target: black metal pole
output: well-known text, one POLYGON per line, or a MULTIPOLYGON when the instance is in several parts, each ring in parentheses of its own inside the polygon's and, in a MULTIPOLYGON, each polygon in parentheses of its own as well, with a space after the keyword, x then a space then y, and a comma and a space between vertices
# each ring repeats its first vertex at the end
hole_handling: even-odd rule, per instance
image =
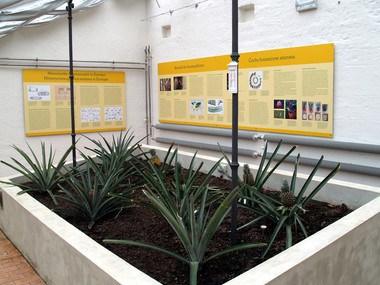
POLYGON ((72 34, 72 10, 74 7, 74 3, 73 5, 72 0, 69 0, 66 9, 68 12, 68 17, 69 39, 69 52, 70 72, 70 76, 69 74, 70 82, 70 89, 71 111, 71 131, 72 143, 73 147, 72 152, 73 167, 76 167, 76 140, 75 125, 74 104, 74 83, 73 62, 73 55, 72 34))
MULTIPOLYGON (((232 188, 235 189, 238 185, 238 179, 237 179, 239 163, 238 162, 238 91, 232 94, 232 133, 232 160, 230 165, 232 173, 232 188)), ((232 61, 238 62, 240 56, 238 52, 238 0, 232 0, 232 52, 231 57, 232 61)), ((231 246, 237 245, 237 197, 233 202, 231 212, 231 246)), ((237 79, 239 73, 237 69, 237 79)))

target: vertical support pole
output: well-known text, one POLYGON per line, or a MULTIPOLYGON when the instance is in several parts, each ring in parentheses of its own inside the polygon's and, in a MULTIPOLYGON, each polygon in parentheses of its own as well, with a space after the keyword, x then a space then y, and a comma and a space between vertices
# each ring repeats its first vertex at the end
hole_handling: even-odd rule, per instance
POLYGON ((152 122, 152 100, 151 81, 152 76, 151 78, 152 68, 151 70, 152 63, 151 48, 149 44, 148 47, 148 107, 149 113, 148 111, 149 116, 148 117, 149 133, 149 137, 152 138, 153 138, 152 122))
POLYGON ((145 94, 146 92, 145 103, 145 116, 146 138, 146 142, 149 146, 149 125, 148 127, 149 121, 149 115, 148 104, 149 106, 148 99, 148 77, 148 48, 149 47, 145 46, 145 84, 146 89, 145 94))
POLYGON ((151 143, 150 142, 149 137, 153 136, 152 135, 152 129, 151 124, 152 126, 151 119, 151 87, 150 82, 151 76, 151 51, 150 44, 149 46, 145 46, 145 70, 146 90, 146 119, 145 117, 146 125, 146 136, 147 144, 151 143))
POLYGON ((71 112, 71 131, 72 143, 73 147, 72 152, 73 167, 76 167, 76 140, 75 135, 76 137, 75 128, 74 103, 74 83, 73 62, 73 55, 72 34, 72 10, 74 7, 74 3, 73 5, 72 0, 69 0, 68 5, 66 9, 68 12, 68 17, 69 39, 69 52, 70 72, 70 76, 69 74, 70 82, 70 90, 71 112))
MULTIPOLYGON (((238 162, 238 98, 238 91, 234 94, 233 92, 232 105, 232 160, 230 165, 232 174, 232 188, 234 189, 238 186, 237 179, 239 163, 238 162)), ((232 0, 232 52, 231 57, 232 61, 238 62, 240 56, 238 52, 238 0, 232 0)), ((236 197, 232 204, 231 215, 231 246, 237 245, 237 199, 236 197)), ((237 79, 239 72, 237 69, 237 79)))

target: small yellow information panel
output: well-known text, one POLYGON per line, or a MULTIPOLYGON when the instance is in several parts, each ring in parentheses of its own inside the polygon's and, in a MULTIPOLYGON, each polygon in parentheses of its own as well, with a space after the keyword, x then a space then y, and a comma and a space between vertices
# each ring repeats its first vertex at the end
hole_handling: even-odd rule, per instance
MULTIPOLYGON (((327 137, 333 137, 333 79, 334 57, 334 44, 319 45, 255 52, 241 54, 239 61, 239 129, 327 137)), ((161 122, 231 128, 232 120, 232 96, 228 91, 228 65, 231 61, 230 55, 164 63, 158 64, 159 87, 159 118, 161 122)))
MULTIPOLYGON (((97 71, 74 71, 74 95, 75 127, 77 132, 90 132, 120 130, 126 130, 125 97, 125 72, 97 71)), ((70 88, 69 71, 63 70, 53 70, 25 69, 23 73, 24 107, 25 113, 25 126, 26 136, 31 136, 61 134, 71 133, 71 115, 70 88)))

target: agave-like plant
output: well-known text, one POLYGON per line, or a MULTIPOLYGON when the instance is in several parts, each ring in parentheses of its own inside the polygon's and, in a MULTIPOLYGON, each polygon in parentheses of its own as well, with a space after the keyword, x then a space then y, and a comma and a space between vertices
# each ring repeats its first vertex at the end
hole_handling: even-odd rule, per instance
MULTIPOLYGON (((127 162, 132 158, 136 158, 142 154, 133 154, 138 147, 138 145, 144 138, 141 139, 135 143, 133 143, 135 136, 131 133, 129 128, 126 132, 120 131, 119 137, 112 136, 112 143, 108 142, 106 138, 100 134, 101 140, 92 139, 86 136, 84 136, 94 144, 98 148, 92 148, 86 147, 84 148, 96 154, 97 157, 102 165, 104 175, 107 176, 112 175, 112 172, 124 173, 119 171, 124 168, 124 172, 132 169, 132 165, 127 165, 127 162)), ((88 160, 86 156, 82 154, 82 156, 88 161, 86 162, 95 163, 95 160, 88 160)))
POLYGON ((264 217, 267 217, 277 223, 276 227, 271 236, 267 247, 261 256, 263 257, 267 254, 281 228, 285 228, 286 232, 286 248, 292 247, 292 229, 297 227, 298 224, 306 238, 308 236, 307 232, 300 216, 301 212, 305 214, 305 207, 322 188, 340 169, 340 162, 306 197, 304 195, 310 184, 315 174, 319 168, 324 158, 323 156, 322 156, 305 182, 297 196, 295 196, 295 188, 297 176, 297 171, 300 159, 300 155, 298 154, 289 190, 287 190, 292 196, 292 205, 289 205, 289 201, 286 202, 274 199, 267 196, 259 191, 251 190, 255 197, 244 197, 244 198, 255 202, 256 207, 253 208, 245 207, 263 215, 254 221, 255 222, 264 217))
POLYGON ((151 185, 155 185, 155 189, 164 200, 166 197, 166 193, 161 191, 160 181, 166 181, 166 189, 169 191, 168 194, 172 195, 182 218, 186 218, 186 214, 189 210, 185 201, 187 199, 193 194, 196 201, 203 191, 207 188, 210 194, 207 198, 207 205, 214 203, 221 199, 223 192, 218 189, 209 186, 208 182, 210 182, 212 175, 219 166, 220 160, 210 169, 200 184, 196 185, 195 183, 201 172, 203 165, 203 161, 198 165, 195 163, 197 151, 190 162, 186 176, 184 176, 182 164, 178 160, 178 147, 172 152, 173 143, 169 148, 165 156, 164 161, 160 166, 156 164, 148 158, 147 162, 153 167, 147 167, 140 161, 136 159, 133 163, 135 168, 151 185), (150 173, 147 177, 146 173, 150 173), (169 178, 174 176, 174 179, 169 178))
MULTIPOLYGON (((249 185, 242 180, 238 177, 238 184, 240 189, 240 193, 239 206, 244 208, 248 207, 250 209, 254 208, 254 203, 255 193, 258 191, 262 191, 263 186, 273 173, 286 159, 296 148, 296 146, 294 146, 284 155, 278 160, 274 167, 269 170, 270 166, 275 158, 282 144, 282 140, 280 140, 272 154, 268 159, 267 155, 268 143, 267 141, 266 143, 256 175, 253 185, 249 185), (253 198, 251 199, 244 199, 246 198, 253 198)), ((228 157, 219 144, 219 147, 224 157, 230 166, 231 163, 228 157)), ((228 173, 224 171, 224 173, 231 181, 232 177, 228 173)), ((242 228, 253 223, 251 222, 241 227, 242 228)))
POLYGON ((66 159, 74 146, 70 146, 65 152, 59 160, 57 164, 54 164, 55 153, 51 144, 48 153, 44 142, 41 142, 41 159, 38 158, 36 154, 28 143, 26 143, 31 153, 31 157, 24 151, 15 145, 13 147, 24 159, 26 163, 19 161, 12 157, 14 164, 3 161, 0 162, 15 170, 24 176, 30 181, 34 183, 38 187, 11 182, 2 181, 0 182, 13 185, 24 189, 17 194, 22 194, 28 192, 47 192, 52 198, 55 204, 58 204, 54 196, 54 191, 59 189, 57 184, 62 180, 63 176, 69 175, 70 171, 67 170, 63 171, 66 159))
POLYGON ((66 201, 71 207, 70 209, 57 208, 53 210, 56 212, 63 212, 68 213, 88 221, 88 228, 91 229, 96 222, 107 214, 125 209, 133 206, 131 195, 134 189, 130 189, 123 193, 123 199, 109 195, 118 190, 125 177, 119 173, 123 171, 121 169, 117 172, 112 172, 109 176, 104 176, 104 172, 100 164, 86 163, 84 169, 80 168, 76 169, 76 175, 69 177, 65 177, 65 180, 69 186, 69 189, 59 184, 59 186, 64 193, 55 195, 57 199, 66 201))
POLYGON ((182 171, 182 164, 178 160, 177 152, 176 151, 175 159, 174 174, 175 178, 168 189, 172 194, 179 210, 180 216, 185 219, 190 211, 189 207, 188 199, 192 196, 195 202, 206 190, 210 193, 206 198, 206 206, 212 205, 217 202, 222 198, 220 190, 210 186, 209 185, 210 180, 212 175, 216 170, 219 166, 220 160, 211 167, 206 175, 201 182, 197 186, 195 183, 197 178, 200 174, 200 170, 201 170, 203 166, 203 161, 196 167, 195 161, 197 153, 196 151, 190 163, 188 169, 187 174, 184 178, 182 171))
MULTIPOLYGON (((100 149, 95 149, 87 147, 84 148, 91 151, 100 156, 103 152, 107 156, 110 161, 112 155, 117 155, 121 156, 125 153, 130 152, 131 145, 134 138, 133 134, 129 128, 123 135, 123 133, 121 129, 119 135, 117 138, 113 135, 111 144, 104 136, 100 134, 101 140, 92 139, 84 135, 83 136, 96 145, 100 149)), ((134 147, 137 148, 137 144, 135 144, 134 147)))
POLYGON ((232 202, 238 194, 238 188, 233 190, 220 202, 214 214, 210 217, 210 213, 211 205, 215 205, 216 201, 210 204, 209 195, 210 188, 206 182, 219 165, 220 160, 214 165, 208 173, 205 180, 198 186, 194 186, 194 181, 201 167, 194 168, 195 154, 189 167, 195 170, 193 174, 189 173, 181 186, 179 172, 180 167, 176 157, 174 181, 172 184, 163 173, 163 170, 154 165, 149 161, 150 171, 143 171, 136 167, 136 168, 148 183, 150 187, 145 187, 144 193, 150 200, 152 205, 167 221, 176 233, 185 248, 187 255, 186 257, 158 246, 130 240, 103 240, 107 243, 125 244, 145 247, 160 251, 170 255, 190 265, 190 285, 196 285, 197 281, 197 274, 199 266, 209 261, 218 256, 232 251, 261 246, 266 246, 260 243, 239 245, 223 250, 205 259, 205 253, 211 239, 228 213, 232 202))
POLYGON ((126 132, 120 131, 118 137, 112 136, 112 142, 110 143, 105 137, 100 134, 101 140, 92 139, 86 136, 83 136, 94 144, 98 148, 92 148, 86 147, 84 148, 96 154, 96 158, 93 158, 82 153, 81 154, 86 163, 91 164, 92 168, 97 169, 99 164, 102 169, 98 174, 102 176, 97 177, 103 181, 109 176, 118 173, 117 175, 121 176, 119 180, 127 181, 130 176, 135 172, 130 162, 142 155, 135 152, 139 145, 142 139, 134 143, 135 136, 131 133, 130 129, 126 132))
MULTIPOLYGON (((174 145, 174 143, 172 143, 168 149, 162 162, 157 155, 155 150, 153 149, 149 150, 148 152, 144 152, 140 145, 138 146, 140 150, 142 155, 145 157, 146 161, 151 161, 156 167, 160 168, 163 174, 168 175, 173 174, 174 172, 174 161, 178 153, 178 148, 177 148, 172 151, 172 149, 174 145), (159 161, 159 163, 157 163, 157 158, 159 161), (150 157, 146 154, 149 153, 150 157)), ((145 164, 144 163, 140 163, 140 167, 144 168, 145 164)))
POLYGON ((296 148, 296 146, 294 146, 284 155, 279 159, 273 168, 269 171, 269 168, 272 162, 275 158, 282 144, 282 140, 280 140, 272 154, 269 158, 267 158, 267 153, 268 143, 267 141, 264 150, 258 170, 256 176, 254 183, 254 188, 258 190, 259 191, 261 191, 264 185, 273 173, 287 158, 296 148), (266 164, 265 163, 266 159, 269 159, 268 160, 266 164))

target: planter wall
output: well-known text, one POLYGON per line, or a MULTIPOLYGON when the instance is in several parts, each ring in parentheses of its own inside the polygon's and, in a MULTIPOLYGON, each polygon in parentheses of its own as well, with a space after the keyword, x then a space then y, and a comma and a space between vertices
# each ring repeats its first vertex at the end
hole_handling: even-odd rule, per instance
POLYGON ((380 284, 380 278, 378 267, 380 260, 380 244, 378 240, 380 233, 380 198, 377 198, 331 225, 271 259, 248 271, 227 283, 225 285, 252 284, 331 284, 380 284))
MULTIPOLYGON (((230 285, 245 284, 304 284, 306 279, 308 284, 380 284, 380 276, 377 269, 380 262, 380 244, 377 239, 380 234, 380 188, 331 180, 320 193, 319 199, 333 203, 344 203, 350 207, 357 208, 354 212, 271 259, 226 283, 230 285)), ((2 184, 3 207, 0 211, 0 226, 3 231, 34 267, 47 284, 61 285, 75 284, 161 284, 116 256, 72 226, 28 195, 17 195, 19 188, 2 184)), ((277 171, 266 188, 278 188, 284 179, 290 179, 291 172, 277 171)), ((198 160, 204 161, 205 171, 219 159, 199 155, 198 160)), ((180 160, 184 167, 188 165, 193 155, 192 153, 180 152, 180 160)), ((155 147, 157 154, 162 158, 166 150, 155 147)), ((9 179, 21 181, 21 177, 13 176, 1 180, 9 179)), ((298 181, 301 185, 305 178, 300 175, 298 181)), ((214 175, 221 175, 218 171, 214 175)), ((255 168, 251 167, 255 173, 255 168)))
POLYGON ((103 247, 28 195, 16 195, 20 188, 2 184, 3 207, 0 211, 0 227, 8 238, 13 242, 18 249, 31 264, 46 283, 56 285, 79 284, 139 284, 143 285, 150 284, 161 284, 156 281, 112 253, 103 247))

